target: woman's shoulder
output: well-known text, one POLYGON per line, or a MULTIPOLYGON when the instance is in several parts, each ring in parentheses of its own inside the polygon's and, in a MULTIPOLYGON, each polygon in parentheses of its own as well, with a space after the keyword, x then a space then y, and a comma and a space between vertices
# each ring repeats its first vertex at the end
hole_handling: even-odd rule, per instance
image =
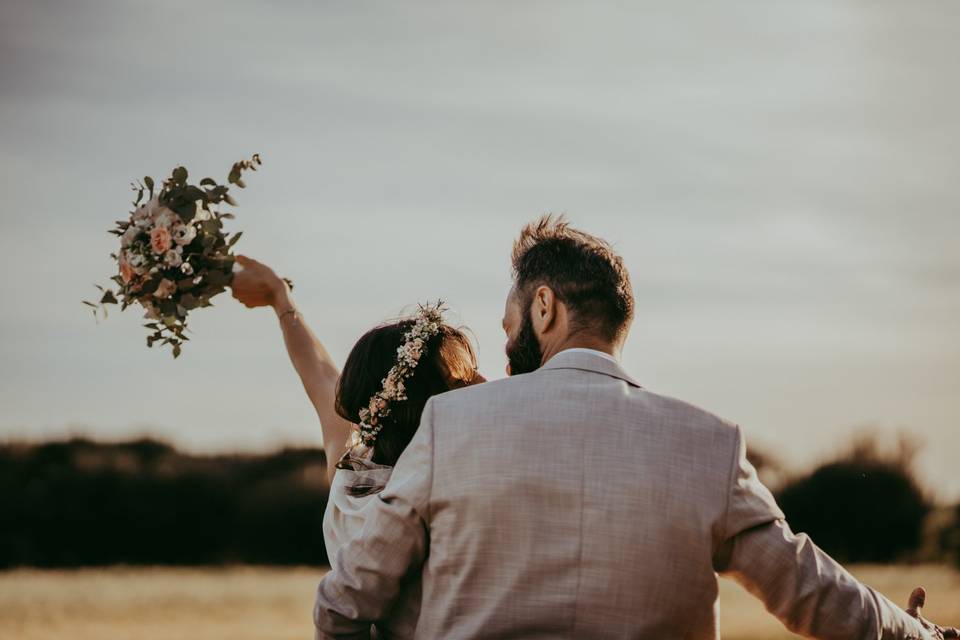
POLYGON ((332 499, 341 496, 352 498, 360 498, 374 495, 383 490, 393 471, 393 467, 379 464, 373 462, 367 452, 351 449, 337 462, 331 486, 332 499))

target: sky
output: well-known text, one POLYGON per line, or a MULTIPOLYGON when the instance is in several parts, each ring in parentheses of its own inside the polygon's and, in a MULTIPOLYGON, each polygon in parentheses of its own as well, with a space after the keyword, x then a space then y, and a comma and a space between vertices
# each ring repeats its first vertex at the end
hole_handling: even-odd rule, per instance
POLYGON ((960 181, 960 87, 960 4, 953 2, 410 2, 0 2, 0 439, 38 439, 76 433, 109 439, 151 434, 195 451, 233 451, 321 443, 318 423, 289 362, 272 312, 244 309, 226 294, 189 318, 194 335, 177 361, 167 351, 146 349, 140 315, 132 308, 97 324, 82 303, 115 272, 108 254, 117 246, 106 230, 129 212, 129 181, 148 174, 161 179, 176 165, 224 180, 232 162, 258 152, 265 163, 247 182, 230 228, 245 231, 237 248, 294 280, 297 305, 339 362, 364 330, 435 298, 447 300, 453 321, 474 331, 484 375, 502 378, 505 364, 500 320, 510 281, 509 246, 523 224, 546 212, 565 213, 574 225, 610 240, 627 261, 637 298, 637 319, 623 355, 626 368, 648 388, 692 402, 743 426, 749 442, 769 450, 795 470, 834 453, 865 428, 908 433, 923 446, 917 463, 930 490, 939 498, 960 498, 960 296, 960 181))

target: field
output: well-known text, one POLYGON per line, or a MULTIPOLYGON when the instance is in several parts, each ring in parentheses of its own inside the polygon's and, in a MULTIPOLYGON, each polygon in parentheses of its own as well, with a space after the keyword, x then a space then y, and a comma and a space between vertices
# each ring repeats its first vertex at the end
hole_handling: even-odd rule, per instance
MULTIPOLYGON (((28 640, 69 637, 74 640, 159 640, 200 638, 213 640, 302 639, 312 637, 311 610, 314 588, 323 571, 310 568, 287 569, 236 567, 219 569, 120 568, 65 571, 19 570, 0 573, 0 639, 28 640)), ((913 567, 856 566, 853 573, 900 604, 915 585, 922 584, 929 590, 927 614, 931 619, 960 624, 960 573, 946 568, 929 565, 913 567)), ((749 596, 738 585, 722 579, 721 598, 724 638, 728 640, 773 640, 792 637, 749 596)))

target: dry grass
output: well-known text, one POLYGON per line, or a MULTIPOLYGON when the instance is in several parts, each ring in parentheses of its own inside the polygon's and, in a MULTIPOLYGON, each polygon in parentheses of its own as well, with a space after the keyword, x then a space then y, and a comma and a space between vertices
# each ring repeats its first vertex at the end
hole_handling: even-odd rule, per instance
MULTIPOLYGON (((864 566, 850 568, 857 578, 876 589, 901 606, 906 606, 906 600, 915 586, 924 586, 928 593, 924 614, 929 619, 942 624, 960 625, 960 573, 948 567, 932 565, 910 566, 864 566)), ((724 640, 777 640, 792 639, 801 637, 786 631, 778 621, 767 613, 759 602, 734 582, 724 579, 721 583, 721 618, 724 640)))
POLYGON ((115 568, 104 570, 51 571, 19 570, 0 574, 0 639, 33 640, 43 638, 72 638, 76 640, 118 640, 122 639, 163 640, 200 638, 214 640, 311 638, 311 607, 314 590, 323 570, 314 569, 277 569, 240 567, 223 569, 133 568, 115 568))
MULTIPOLYGON (((312 636, 311 609, 314 589, 323 571, 309 568, 285 569, 238 567, 221 569, 123 568, 59 571, 18 570, 0 573, 0 639, 70 638, 74 640, 164 639, 304 639, 312 636)), ((932 619, 960 623, 960 574, 950 569, 930 565, 915 567, 857 567, 854 571, 860 578, 901 603, 916 584, 927 586, 930 599, 926 611, 932 619)), ((735 584, 723 580, 720 588, 725 640, 771 640, 793 637, 765 612, 761 605, 735 584)))

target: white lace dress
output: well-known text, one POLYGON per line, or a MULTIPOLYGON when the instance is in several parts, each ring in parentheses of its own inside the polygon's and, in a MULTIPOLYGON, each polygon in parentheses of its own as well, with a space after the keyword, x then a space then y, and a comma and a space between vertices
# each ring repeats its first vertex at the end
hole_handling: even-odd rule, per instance
MULTIPOLYGON (((338 463, 331 486, 323 521, 323 533, 328 557, 332 560, 344 544, 359 533, 363 526, 373 500, 377 499, 390 477, 393 467, 376 464, 369 459, 371 451, 359 456, 349 450, 338 463)), ((373 636, 379 638, 412 638, 419 615, 421 596, 420 574, 410 577, 402 586, 400 597, 391 612, 382 620, 377 622, 373 636)))

